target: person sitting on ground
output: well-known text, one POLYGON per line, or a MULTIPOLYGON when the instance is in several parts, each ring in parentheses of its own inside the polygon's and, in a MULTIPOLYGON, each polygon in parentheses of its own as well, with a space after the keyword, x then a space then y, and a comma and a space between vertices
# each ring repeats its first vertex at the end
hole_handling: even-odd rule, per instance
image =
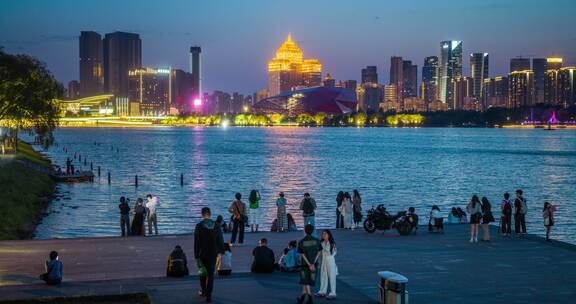
POLYGON ((224 221, 223 216, 219 215, 218 215, 216 219, 216 225, 220 227, 223 233, 227 233, 231 231, 230 230, 227 223, 224 221))
POLYGON ((225 243, 224 246, 225 253, 223 255, 219 255, 216 262, 217 271, 218 275, 223 276, 227 276, 231 275, 232 269, 232 255, 231 248, 229 243, 225 243))
POLYGON ((51 251, 49 255, 50 260, 45 262, 45 268, 46 272, 40 276, 40 280, 41 279, 50 285, 57 285, 61 283, 63 276, 63 265, 61 261, 59 261, 58 253, 55 251, 51 251))
POLYGON ((296 231, 298 230, 297 226, 293 217, 289 212, 287 215, 288 227, 288 231, 296 231))
POLYGON ((415 212, 415 208, 413 207, 409 207, 409 208, 407 216, 408 220, 413 228, 414 228, 414 233, 418 228, 418 224, 419 218, 417 214, 415 212))
POLYGON ((251 272, 256 273, 270 273, 274 272, 275 268, 275 259, 273 251, 267 246, 267 238, 262 238, 259 242, 259 246, 253 249, 253 254, 254 258, 253 263, 251 268, 251 272))
POLYGON ((284 249, 284 255, 280 258, 279 263, 280 270, 283 272, 296 272, 300 270, 300 254, 297 249, 297 240, 293 240, 289 242, 288 247, 284 249))
POLYGON ((460 223, 461 221, 461 216, 456 207, 452 207, 450 214, 448 216, 448 222, 451 223, 460 223))
POLYGON ((441 216, 439 207, 436 205, 434 205, 431 210, 430 214, 429 225, 429 231, 432 232, 443 232, 443 217, 441 216))
POLYGON ((169 256, 168 259, 166 275, 169 277, 181 277, 189 275, 189 270, 187 266, 187 258, 180 245, 176 245, 174 249, 169 256))

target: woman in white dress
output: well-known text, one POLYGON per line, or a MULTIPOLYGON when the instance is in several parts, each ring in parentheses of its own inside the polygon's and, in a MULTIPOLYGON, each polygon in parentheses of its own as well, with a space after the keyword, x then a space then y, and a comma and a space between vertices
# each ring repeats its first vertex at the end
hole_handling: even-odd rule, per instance
POLYGON ((347 229, 351 229, 353 225, 353 207, 352 200, 350 194, 346 192, 343 199, 342 203, 340 207, 340 211, 343 217, 343 228, 347 229))
POLYGON ((322 235, 321 246, 322 244, 321 259, 322 262, 320 270, 320 288, 319 292, 315 294, 318 297, 325 297, 328 299, 336 299, 336 276, 338 275, 338 271, 337 266, 335 262, 336 248, 336 244, 330 230, 326 229, 327 230, 323 230, 322 235), (330 286, 330 293, 328 293, 328 286, 330 286))

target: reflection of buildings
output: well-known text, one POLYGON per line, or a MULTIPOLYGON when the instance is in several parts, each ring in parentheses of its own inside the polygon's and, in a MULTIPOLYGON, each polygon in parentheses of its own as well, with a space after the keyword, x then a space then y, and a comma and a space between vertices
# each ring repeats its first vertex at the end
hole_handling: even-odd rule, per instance
POLYGON ((522 71, 516 71, 509 73, 509 81, 508 108, 516 108, 524 106, 529 106, 533 104, 534 90, 534 74, 532 70, 524 70, 522 71))
POLYGON ((576 67, 564 67, 566 68, 550 69, 545 73, 545 99, 546 103, 557 105, 561 106, 565 108, 576 105, 576 67))
POLYGON ((438 68, 438 98, 441 102, 449 104, 449 108, 454 108, 453 102, 452 81, 453 79, 462 77, 462 41, 451 40, 453 41, 442 41, 440 45, 440 54, 438 68))
POLYGON ((341 87, 317 87, 282 93, 278 95, 267 98, 255 104, 253 108, 255 112, 266 114, 285 114, 290 116, 294 116, 305 113, 310 114, 315 114, 321 112, 329 114, 339 114, 352 112, 357 105, 355 92, 346 89, 341 87))
POLYGON ((297 44, 293 42, 289 34, 287 39, 277 51, 274 58, 268 62, 268 93, 270 96, 277 95, 281 93, 293 90, 299 87, 313 87, 321 85, 322 64, 316 59, 311 59, 303 60, 303 53, 297 44))

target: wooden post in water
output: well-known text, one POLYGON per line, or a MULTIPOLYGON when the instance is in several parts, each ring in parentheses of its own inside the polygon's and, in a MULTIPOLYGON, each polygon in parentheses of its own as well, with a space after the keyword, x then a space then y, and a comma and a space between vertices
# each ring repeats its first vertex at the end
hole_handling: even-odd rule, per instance
POLYGON ((181 173, 180 178, 180 185, 183 186, 184 184, 184 177, 183 173, 181 173))
POLYGON ((81 155, 79 153, 78 155, 78 162, 81 163, 82 161, 81 155))
POLYGON ((87 161, 85 156, 84 161, 84 165, 86 166, 87 165, 87 161))
POLYGON ((111 184, 111 175, 109 171, 108 174, 108 184, 111 184))
POLYGON ((93 171, 93 162, 91 162, 90 165, 90 170, 93 171))
POLYGON ((138 175, 135 175, 135 187, 138 187, 138 175))
POLYGON ((99 178, 101 174, 101 168, 102 167, 98 166, 98 174, 99 178))

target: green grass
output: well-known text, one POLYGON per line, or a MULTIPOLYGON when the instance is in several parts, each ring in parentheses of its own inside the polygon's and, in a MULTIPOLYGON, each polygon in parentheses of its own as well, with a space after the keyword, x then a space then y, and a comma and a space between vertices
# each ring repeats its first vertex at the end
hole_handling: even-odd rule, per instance
POLYGON ((47 297, 35 299, 23 300, 0 301, 0 303, 29 304, 49 303, 64 304, 69 304, 84 303, 88 304, 93 303, 101 303, 124 304, 151 304, 152 302, 147 293, 135 293, 133 294, 114 295, 92 296, 59 297, 47 297))
MULTIPOLYGON (((13 239, 21 239, 29 237, 28 232, 31 224, 37 217, 43 205, 39 200, 40 197, 50 198, 53 192, 53 182, 48 175, 36 171, 16 162, 12 162, 0 167, 0 240, 13 239)), ((24 150, 23 154, 28 155, 37 159, 37 156, 35 156, 28 151, 24 150)))
POLYGON ((18 151, 16 155, 16 159, 26 160, 40 165, 48 168, 52 167, 50 161, 44 158, 40 153, 36 151, 28 144, 24 142, 20 141, 19 140, 18 147, 18 151))

